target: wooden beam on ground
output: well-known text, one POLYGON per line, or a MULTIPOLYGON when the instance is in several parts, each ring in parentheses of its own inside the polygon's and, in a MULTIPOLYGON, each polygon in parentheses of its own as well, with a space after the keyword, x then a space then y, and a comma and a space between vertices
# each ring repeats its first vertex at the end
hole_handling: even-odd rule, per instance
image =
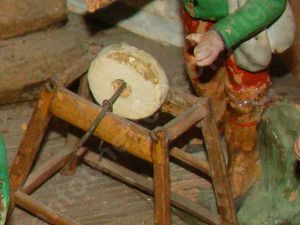
MULTIPOLYGON (((84 161, 86 164, 99 171, 104 172, 123 182, 128 184, 141 190, 146 193, 152 195, 154 194, 153 189, 153 180, 140 175, 120 165, 109 160, 104 158, 100 158, 100 155, 89 151, 84 157, 84 161)), ((212 225, 219 225, 221 224, 219 216, 214 214, 207 209, 189 200, 180 196, 173 192, 171 194, 171 204, 176 207, 198 218, 203 221, 212 225)))
POLYGON ((171 149, 170 154, 172 157, 178 160, 195 169, 200 171, 206 175, 210 176, 210 170, 209 163, 200 159, 198 159, 194 156, 191 154, 187 153, 182 150, 178 148, 175 147, 171 149))
MULTIPOLYGON (((73 64, 68 67, 62 72, 58 74, 53 75, 52 77, 56 83, 56 85, 67 87, 71 84, 76 80, 83 76, 89 69, 91 63, 95 58, 101 49, 100 45, 93 44, 91 45, 90 45, 88 50, 87 53, 75 60, 73 64)), ((84 81, 84 87, 81 83, 81 89, 85 89, 83 91, 87 96, 89 92, 89 88, 87 80, 87 76, 86 76, 82 78, 84 81)))
POLYGON ((62 225, 81 225, 81 224, 77 222, 65 217, 61 214, 42 204, 32 198, 28 195, 19 191, 17 191, 14 196, 15 201, 18 206, 22 208, 31 213, 42 220, 48 222, 49 224, 62 225))
MULTIPOLYGON (((78 60, 87 53, 87 50, 79 39, 75 38, 74 30, 71 24, 67 24, 67 25, 58 29, 52 29, 47 31, 41 31, 12 39, 2 40, 0 43, 1 48, 0 55, 0 63, 1 67, 0 80, 0 105, 9 103, 32 100, 36 100, 43 89, 44 84, 51 76, 64 74, 65 72, 70 74, 70 67, 74 68, 78 62, 79 62, 78 67, 82 66, 77 72, 77 74, 83 70, 86 72, 94 56, 85 64, 83 66, 78 60)), ((24 1, 16 0, 21 3, 24 1)), ((5 11, 1 8, 4 13, 5 11)))
POLYGON ((45 163, 41 166, 33 171, 28 178, 23 188, 22 187, 22 192, 27 193, 25 194, 30 194, 33 192, 45 182, 59 170, 64 166, 68 159, 71 151, 70 149, 64 148, 63 150, 58 152, 45 163))
POLYGON ((66 0, 6 0, 1 0, 1 6, 0 29, 0 39, 10 38, 15 36, 22 35, 26 33, 38 30, 49 26, 56 23, 64 21, 67 19, 66 0))

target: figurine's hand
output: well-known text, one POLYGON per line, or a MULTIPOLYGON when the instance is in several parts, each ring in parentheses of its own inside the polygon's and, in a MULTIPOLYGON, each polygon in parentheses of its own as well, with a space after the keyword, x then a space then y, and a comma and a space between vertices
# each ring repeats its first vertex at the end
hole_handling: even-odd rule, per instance
POLYGON ((219 55, 224 49, 224 44, 221 37, 220 36, 217 32, 213 30, 210 30, 202 34, 198 33, 193 33, 186 36, 186 38, 191 44, 195 46, 194 50, 194 54, 196 61, 197 65, 202 67, 207 66, 211 64, 217 59, 219 55))
POLYGON ((88 7, 88 11, 91 12, 97 11, 96 10, 104 7, 114 2, 116 0, 85 0, 88 7))

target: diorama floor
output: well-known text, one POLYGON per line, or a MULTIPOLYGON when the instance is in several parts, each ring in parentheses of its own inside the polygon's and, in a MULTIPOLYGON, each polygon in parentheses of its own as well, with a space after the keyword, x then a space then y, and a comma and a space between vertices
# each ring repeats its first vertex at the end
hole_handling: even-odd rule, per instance
MULTIPOLYGON (((74 176, 64 176, 59 173, 54 176, 33 194, 35 199, 85 225, 147 225, 153 224, 153 203, 152 198, 108 176, 81 164, 74 176)), ((70 34, 65 36, 65 41, 86 48, 90 42, 95 42, 104 46, 118 42, 125 41, 152 54, 161 64, 168 75, 171 85, 187 92, 191 92, 188 81, 184 75, 184 69, 181 48, 163 45, 139 36, 122 29, 93 23, 91 27, 87 27, 85 19, 76 15, 70 14, 68 23, 63 27, 58 27, 45 31, 40 31, 35 34, 17 38, 16 41, 6 40, 9 44, 22 42, 22 40, 28 44, 27 49, 34 48, 36 41, 40 41, 39 51, 44 55, 48 54, 49 49, 60 51, 61 45, 48 46, 44 38, 53 38, 52 33, 64 32, 70 34)), ((27 101, 29 102, 6 105, 0 107, 0 132, 4 137, 7 147, 9 164, 11 164, 25 130, 31 114, 35 105, 35 101, 27 101)), ((44 162, 63 148, 67 126, 63 126, 64 131, 56 128, 57 121, 53 120, 51 128, 45 138, 40 156, 37 161, 36 166, 44 162)), ((300 89, 289 73, 282 76, 277 76, 272 79, 274 91, 300 104, 300 89)), ((21 209, 16 209, 7 224, 12 225, 41 225, 45 223, 38 219, 33 217, 21 209)), ((174 225, 186 225, 181 218, 174 214, 172 218, 174 225)), ((8 57, 0 52, 0 60, 6 59, 8 64, 8 57)), ((29 57, 31 52, 27 51, 29 57)))

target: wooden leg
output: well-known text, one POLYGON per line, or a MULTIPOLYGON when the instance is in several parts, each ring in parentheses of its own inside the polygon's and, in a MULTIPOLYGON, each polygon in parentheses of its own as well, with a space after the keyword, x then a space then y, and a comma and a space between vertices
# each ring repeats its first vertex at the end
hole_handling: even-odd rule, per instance
POLYGON ((204 139, 208 154, 208 158, 210 166, 211 171, 211 177, 213 184, 218 207, 222 222, 222 224, 227 225, 234 225, 238 224, 237 221, 236 213, 233 198, 233 196, 227 171, 221 143, 218 130, 215 122, 211 114, 210 114, 201 122, 204 139))
POLYGON ((61 174, 67 176, 72 176, 75 174, 79 159, 79 157, 75 156, 73 150, 74 150, 77 143, 79 142, 80 138, 75 135, 71 133, 68 133, 67 136, 65 143, 65 147, 68 149, 71 155, 70 156, 67 163, 66 164, 60 171, 61 174))
POLYGON ((13 207, 13 200, 14 194, 24 183, 29 173, 37 153, 48 124, 51 116, 50 110, 51 104, 54 94, 54 92, 44 91, 41 96, 38 102, 35 110, 28 125, 28 127, 24 135, 18 151, 16 156, 12 164, 10 172, 10 178, 12 198, 12 209, 13 207))
POLYGON ((158 132, 157 135, 158 138, 157 143, 155 143, 153 154, 154 172, 154 186, 155 208, 155 225, 171 225, 170 197, 170 189, 169 166, 168 145, 166 136, 164 132, 158 132))
MULTIPOLYGON (((71 133, 68 133, 67 136, 65 144, 66 147, 69 148, 72 153, 71 161, 66 164, 60 172, 62 172, 60 173, 67 176, 71 176, 75 174, 79 161, 81 157, 77 156, 75 156, 75 152, 74 152, 76 145, 80 140, 81 139, 77 136, 71 133)), ((83 97, 87 99, 90 99, 90 92, 88 84, 87 75, 83 76, 80 82, 79 88, 78 90, 78 94, 83 97)))

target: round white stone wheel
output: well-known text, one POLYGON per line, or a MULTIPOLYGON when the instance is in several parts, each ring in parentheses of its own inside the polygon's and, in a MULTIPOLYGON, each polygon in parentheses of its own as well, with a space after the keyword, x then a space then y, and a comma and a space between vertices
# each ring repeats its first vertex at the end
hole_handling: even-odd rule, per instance
POLYGON ((103 100, 108 99, 113 95, 123 81, 125 81, 127 86, 123 93, 117 100, 113 106, 113 112, 123 117, 135 120, 145 118, 154 114, 163 104, 168 94, 169 86, 167 77, 163 69, 156 60, 149 54, 142 50, 136 48, 125 43, 120 43, 118 44, 114 44, 103 49, 101 51, 91 64, 88 74, 89 85, 92 93, 96 101, 100 104, 102 104, 103 100))

